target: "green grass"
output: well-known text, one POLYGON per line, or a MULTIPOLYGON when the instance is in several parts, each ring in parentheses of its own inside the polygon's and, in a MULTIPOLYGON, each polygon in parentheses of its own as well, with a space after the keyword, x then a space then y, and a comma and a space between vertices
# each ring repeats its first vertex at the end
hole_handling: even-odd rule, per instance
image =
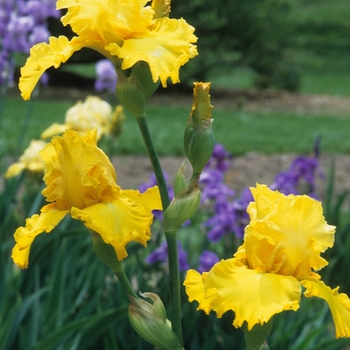
MULTIPOLYGON (((317 136, 322 136, 322 151, 336 153, 350 153, 350 140, 349 136, 350 124, 350 119, 324 115, 319 116, 281 112, 267 113, 230 110, 215 108, 213 112, 214 121, 213 128, 217 142, 222 143, 234 154, 242 154, 249 152, 256 151, 269 154, 282 152, 295 153, 309 153, 317 136)), ((6 145, 7 153, 13 155, 17 150, 17 154, 25 148, 33 138, 37 138, 44 129, 55 122, 63 123, 66 110, 75 103, 71 102, 37 100, 32 102, 24 102, 19 99, 7 98, 0 130, 2 146, 6 145), (23 132, 23 126, 26 121, 27 108, 32 108, 27 129, 23 132)), ((149 125, 155 145, 160 155, 183 155, 183 133, 191 106, 161 105, 151 105, 147 108, 149 125)), ((120 154, 133 154, 144 153, 145 149, 134 117, 127 111, 127 117, 116 150, 120 154)))

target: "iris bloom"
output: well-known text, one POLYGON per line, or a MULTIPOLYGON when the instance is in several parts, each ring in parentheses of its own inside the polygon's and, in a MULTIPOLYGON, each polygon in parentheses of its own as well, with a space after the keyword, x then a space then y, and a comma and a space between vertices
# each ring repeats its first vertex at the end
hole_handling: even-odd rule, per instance
POLYGON ((88 130, 97 129, 97 138, 100 139, 103 134, 109 134, 116 111, 113 113, 112 107, 109 103, 96 96, 88 96, 84 102, 79 101, 73 106, 67 110, 65 117, 65 123, 63 124, 54 123, 41 133, 41 138, 44 139, 52 137, 52 136, 64 133, 68 128, 76 131, 82 135, 86 134, 88 130))
POLYGON ((56 5, 57 9, 67 9, 67 13, 60 19, 65 26, 69 24, 76 35, 70 40, 66 36, 49 37, 49 44, 41 43, 33 46, 30 52, 30 56, 21 71, 21 77, 19 86, 24 99, 29 99, 32 92, 41 75, 50 67, 58 68, 61 63, 65 63, 74 53, 85 47, 93 49, 101 53, 115 65, 123 70, 129 69, 139 61, 145 61, 149 66, 154 83, 160 79, 164 88, 169 77, 173 83, 179 82, 179 68, 192 58, 197 55, 197 49, 193 44, 197 39, 193 33, 195 29, 182 19, 170 19, 168 15, 170 10, 170 0, 153 0, 151 6, 146 6, 149 0, 58 0, 56 5))
POLYGON ((40 153, 46 165, 44 179, 46 186, 42 193, 50 203, 41 208, 41 215, 36 214, 26 220, 26 226, 17 229, 14 236, 16 243, 12 253, 12 257, 16 264, 22 268, 27 268, 31 244, 37 235, 43 232, 50 232, 68 213, 75 219, 82 220, 88 228, 98 233, 105 243, 112 245, 119 260, 125 258, 127 254, 125 247, 130 241, 135 241, 145 245, 150 237, 150 228, 153 218, 151 211, 155 209, 161 209, 161 203, 158 189, 156 186, 149 189, 143 194, 136 190, 122 190, 116 183, 116 174, 112 164, 102 150, 96 146, 96 131, 92 131, 83 137, 74 131, 69 130, 62 136, 56 136, 40 153))
POLYGON ((5 178, 10 178, 16 176, 22 172, 23 170, 27 170, 33 173, 40 173, 44 171, 44 166, 45 166, 43 161, 39 155, 39 151, 40 151, 46 146, 46 142, 39 140, 32 140, 29 145, 16 163, 11 164, 7 170, 5 174, 5 178))
POLYGON ((258 185, 251 189, 255 202, 250 203, 247 210, 251 220, 245 231, 244 242, 238 249, 233 258, 219 261, 208 273, 200 274, 192 269, 188 271, 185 282, 186 290, 190 301, 196 300, 199 304, 198 308, 208 314, 212 309, 217 313, 217 317, 221 317, 226 311, 231 310, 235 311, 234 327, 241 327, 245 320, 250 331, 255 324, 268 322, 272 316, 285 310, 295 310, 299 308, 302 286, 306 289, 304 294, 307 298, 315 296, 325 300, 329 305, 335 324, 336 337, 350 337, 350 300, 347 295, 338 293, 338 288, 332 289, 322 282, 319 275, 315 272, 327 265, 327 261, 319 255, 334 244, 335 227, 327 224, 323 216, 321 203, 305 195, 301 196, 290 195, 286 196, 263 185, 258 185))

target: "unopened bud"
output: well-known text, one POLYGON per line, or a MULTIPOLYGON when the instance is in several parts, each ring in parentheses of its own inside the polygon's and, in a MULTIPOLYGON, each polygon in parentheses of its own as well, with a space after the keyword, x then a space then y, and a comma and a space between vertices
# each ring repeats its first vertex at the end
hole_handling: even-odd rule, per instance
POLYGON ((143 293, 141 296, 151 299, 153 304, 141 299, 136 298, 129 296, 131 302, 128 314, 130 322, 137 333, 148 342, 158 348, 168 350, 183 350, 176 335, 171 329, 170 322, 166 319, 166 315, 164 306, 158 295, 153 293, 143 293))
POLYGON ((248 331, 247 325, 245 321, 242 326, 242 330, 243 330, 245 334, 246 348, 248 350, 268 350, 269 348, 266 342, 266 340, 271 332, 273 321, 272 317, 267 323, 259 324, 259 323, 254 325, 252 329, 248 331))
POLYGON ((109 267, 115 272, 119 271, 122 267, 122 262, 118 260, 115 250, 112 245, 105 243, 99 234, 92 230, 90 230, 90 232, 92 236, 92 243, 94 251, 101 260, 104 263, 109 267))
POLYGON ((200 204, 201 194, 200 190, 198 186, 198 178, 192 178, 187 186, 175 197, 173 199, 168 207, 164 212, 164 232, 173 232, 177 230, 180 225, 181 225, 190 218, 191 218, 198 208, 199 204, 200 204))
POLYGON ((215 143, 212 128, 212 120, 211 111, 213 107, 210 103, 210 94, 209 96, 210 83, 195 83, 193 96, 194 98, 192 109, 187 124, 184 137, 184 147, 185 153, 191 164, 193 169, 193 176, 199 176, 212 155, 215 143))
POLYGON ((186 170, 186 161, 187 160, 183 161, 179 169, 175 178, 174 185, 174 195, 176 196, 182 192, 186 186, 186 180, 184 174, 186 170))

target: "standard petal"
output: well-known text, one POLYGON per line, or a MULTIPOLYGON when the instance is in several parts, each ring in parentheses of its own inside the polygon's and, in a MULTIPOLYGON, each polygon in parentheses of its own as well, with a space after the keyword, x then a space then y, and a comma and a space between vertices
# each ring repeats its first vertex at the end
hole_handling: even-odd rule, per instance
POLYGON ((36 214, 26 220, 26 227, 19 227, 16 231, 14 235, 15 240, 16 244, 12 251, 12 257, 14 261, 19 267, 24 268, 28 267, 28 262, 31 245, 34 240, 36 236, 43 232, 49 232, 53 230, 58 224, 66 215, 69 211, 62 211, 55 209, 49 211, 40 213, 40 215, 36 214))
POLYGON ((306 289, 304 295, 309 298, 315 296, 324 299, 328 304, 330 308, 333 318, 335 326, 336 336, 337 338, 342 337, 350 337, 350 299, 346 294, 342 293, 338 294, 338 288, 332 289, 319 280, 304 280, 300 282, 306 289))
POLYGON ((182 19, 177 20, 164 17, 156 21, 156 24, 147 35, 126 39, 121 47, 113 43, 105 48, 113 55, 115 55, 123 59, 122 66, 123 70, 130 68, 139 61, 143 61, 147 62, 150 68, 154 82, 160 79, 165 88, 169 77, 173 83, 179 82, 179 68, 186 63, 192 58, 197 55, 197 50, 193 44, 197 39, 193 33, 195 29, 182 19))
POLYGON ((25 64, 21 69, 21 77, 19 81, 19 87, 23 99, 28 100, 30 96, 41 76, 48 68, 53 66, 57 68, 71 57, 74 52, 80 50, 83 46, 79 41, 75 40, 70 41, 64 36, 57 37, 49 37, 49 44, 45 43, 40 43, 32 47, 30 51, 30 55, 25 64))
POLYGON ((245 248, 249 264, 252 268, 283 275, 291 275, 300 280, 307 278, 314 270, 316 271, 327 265, 327 261, 319 255, 333 245, 335 227, 327 224, 323 215, 321 202, 306 196, 285 195, 276 191, 272 191, 265 186, 257 185, 256 189, 251 189, 255 202, 249 204, 248 211, 252 219, 245 231, 245 248))
POLYGON ((126 198, 121 198, 112 202, 96 204, 81 210, 77 208, 72 208, 71 213, 72 217, 84 221, 88 228, 93 230, 101 236, 104 242, 113 246, 120 261, 128 255, 125 248, 128 243, 132 241, 138 242, 145 246, 151 235, 150 229, 153 219, 150 209, 143 205, 126 198))
POLYGON ((213 295, 213 289, 217 290, 217 297, 211 302, 211 306, 220 318, 227 310, 233 310, 236 316, 233 323, 234 327, 241 327, 245 320, 248 325, 248 330, 251 330, 254 325, 258 323, 262 324, 269 321, 272 316, 285 310, 297 310, 299 307, 299 303, 301 291, 300 283, 293 277, 267 273, 260 273, 253 270, 244 265, 238 260, 234 258, 233 259, 223 260, 218 263, 211 269, 206 277, 204 285, 205 293, 209 290, 209 295, 213 295))

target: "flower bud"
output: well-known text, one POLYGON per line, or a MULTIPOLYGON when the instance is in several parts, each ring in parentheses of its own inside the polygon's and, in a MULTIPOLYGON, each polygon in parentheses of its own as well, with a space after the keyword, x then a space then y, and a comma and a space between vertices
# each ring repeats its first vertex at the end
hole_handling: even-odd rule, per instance
POLYGON ((174 195, 176 196, 183 191, 186 186, 186 180, 184 174, 186 170, 186 161, 187 160, 183 161, 179 169, 175 178, 174 185, 174 195))
POLYGON ((118 80, 116 90, 117 96, 120 102, 127 108, 137 117, 145 115, 145 104, 149 97, 155 92, 159 85, 159 80, 155 83, 152 78, 151 72, 147 63, 142 61, 135 64, 131 69, 131 72, 129 76, 126 75, 127 72, 117 68, 118 80))
POLYGON ((118 260, 116 253, 112 245, 105 243, 99 234, 92 230, 90 230, 90 232, 92 236, 92 243, 94 251, 101 260, 104 263, 109 267, 115 272, 121 271, 122 267, 122 262, 118 260))
POLYGON ((272 317, 267 323, 261 324, 255 324, 252 329, 248 331, 246 322, 243 324, 242 329, 245 332, 246 349, 249 350, 270 349, 269 348, 266 342, 265 342, 271 331, 273 322, 273 321, 272 317))
POLYGON ((212 128, 212 123, 211 110, 213 107, 210 103, 210 94, 209 96, 210 83, 194 83, 194 93, 193 95, 194 99, 192 108, 185 132, 184 139, 184 147, 185 153, 191 164, 193 169, 193 176, 199 176, 212 155, 215 143, 212 128))
POLYGON ((201 194, 200 190, 198 186, 198 181, 199 177, 191 178, 189 183, 184 189, 184 190, 174 197, 167 209, 164 212, 164 232, 173 232, 177 230, 177 228, 190 218, 195 212, 200 204, 201 194))
POLYGON ((119 100, 123 105, 127 108, 137 117, 145 115, 145 104, 146 100, 142 85, 138 78, 134 75, 126 76, 124 71, 117 69, 118 76, 118 80, 116 89, 116 93, 119 100))
POLYGON ((131 302, 128 314, 130 322, 137 333, 148 342, 158 348, 168 350, 179 350, 183 349, 180 345, 178 338, 171 329, 170 323, 166 318, 166 314, 164 306, 158 295, 153 293, 143 293, 141 296, 151 299, 153 304, 148 303, 147 301, 129 296, 131 302))

